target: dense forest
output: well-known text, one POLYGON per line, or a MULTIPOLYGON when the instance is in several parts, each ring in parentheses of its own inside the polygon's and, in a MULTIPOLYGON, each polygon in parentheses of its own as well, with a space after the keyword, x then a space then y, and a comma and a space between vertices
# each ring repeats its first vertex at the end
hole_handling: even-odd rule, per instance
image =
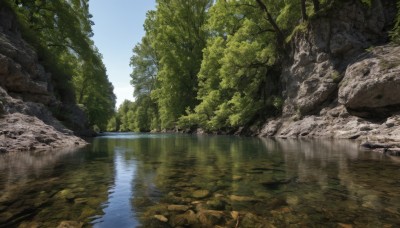
MULTIPOLYGON (((117 115, 108 123, 108 130, 137 131, 192 129, 201 128, 207 131, 230 131, 242 126, 262 124, 267 117, 280 115, 284 100, 280 86, 280 74, 282 70, 282 64, 289 55, 291 42, 295 34, 306 30, 310 21, 334 13, 345 0, 238 0, 234 1, 226 0, 215 1, 209 0, 158 0, 156 10, 148 12, 144 26, 146 33, 141 42, 134 47, 131 62, 133 70, 131 83, 134 88, 135 102, 126 101, 119 107, 117 115)), ((400 13, 390 35, 393 42, 400 42, 400 13)), ((371 7, 372 0, 359 0, 366 7, 371 7)))
MULTIPOLYGON (((105 129, 108 121, 114 114, 115 98, 112 85, 109 81, 106 72, 106 68, 102 61, 102 57, 91 39, 93 35, 92 28, 93 23, 91 20, 92 15, 89 12, 89 0, 73 0, 69 1, 61 0, 2 0, 1 4, 5 4, 13 10, 17 17, 23 37, 31 45, 34 47, 38 54, 39 61, 52 76, 55 96, 63 103, 77 103, 85 112, 89 119, 90 125, 96 130, 105 129)), ((62 119, 63 112, 59 110, 52 110, 55 115, 62 119)))

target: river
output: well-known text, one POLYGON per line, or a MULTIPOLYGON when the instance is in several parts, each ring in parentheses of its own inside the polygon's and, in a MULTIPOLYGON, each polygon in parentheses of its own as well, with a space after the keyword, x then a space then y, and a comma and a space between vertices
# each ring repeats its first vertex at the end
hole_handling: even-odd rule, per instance
POLYGON ((359 149, 358 144, 352 141, 314 140, 279 140, 225 136, 199 136, 176 134, 109 133, 95 139, 85 148, 38 153, 13 153, 0 155, 0 227, 178 227, 211 227, 217 225, 221 227, 400 227, 400 179, 397 175, 400 170, 400 162, 398 158, 359 149))

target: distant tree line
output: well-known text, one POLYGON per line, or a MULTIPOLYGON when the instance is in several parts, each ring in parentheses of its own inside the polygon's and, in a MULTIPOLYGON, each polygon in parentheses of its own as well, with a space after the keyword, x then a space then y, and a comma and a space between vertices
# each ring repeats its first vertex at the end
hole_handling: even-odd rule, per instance
MULTIPOLYGON (((318 16, 321 11, 327 11, 344 0, 191 0, 158 0, 156 10, 148 12, 144 26, 146 33, 141 42, 134 47, 131 62, 133 70, 131 83, 135 89, 134 96, 136 100, 132 102, 125 101, 109 124, 109 130, 134 131, 145 131, 169 129, 194 129, 199 127, 209 131, 230 131, 239 127, 262 123, 266 117, 281 113, 283 102, 281 95, 280 80, 282 62, 287 56, 288 45, 295 32, 307 28, 308 21, 318 16)), ((400 14, 391 36, 394 41, 400 42, 400 14)), ((371 0, 360 0, 366 7, 371 6, 371 0)))

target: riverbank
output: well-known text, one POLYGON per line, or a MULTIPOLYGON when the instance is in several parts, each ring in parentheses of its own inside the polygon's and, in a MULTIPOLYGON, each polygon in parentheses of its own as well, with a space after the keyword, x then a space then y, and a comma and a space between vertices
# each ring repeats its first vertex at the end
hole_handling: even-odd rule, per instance
MULTIPOLYGON (((263 112, 271 114, 260 114, 250 122, 239 128, 222 124, 221 128, 229 131, 218 130, 215 134, 232 134, 284 138, 334 138, 356 140, 382 152, 395 151, 400 140, 400 92, 400 46, 389 42, 388 34, 393 27, 397 11, 393 1, 385 0, 376 1, 369 8, 359 1, 354 0, 341 4, 339 10, 333 14, 320 12, 315 18, 298 27, 287 41, 287 49, 285 59, 280 64, 276 83, 264 86, 275 88, 274 97, 278 111, 263 112)), ((37 53, 22 37, 13 15, 3 9, 0 13, 0 115, 1 131, 0 151, 36 150, 58 148, 64 146, 85 144, 83 140, 73 135, 92 136, 85 113, 76 105, 74 95, 62 89, 56 93, 54 86, 54 79, 38 59, 37 53)), ((193 129, 183 132, 201 134, 214 133, 193 129)), ((266 87, 259 90, 267 91, 266 87)))
POLYGON ((294 138, 320 138, 353 139, 365 145, 380 145, 370 147, 381 152, 393 150, 400 141, 400 45, 391 42, 387 34, 393 26, 396 8, 391 1, 374 1, 370 8, 365 8, 359 1, 349 1, 343 4, 340 11, 333 17, 326 15, 317 20, 312 20, 304 31, 300 31, 292 36, 290 57, 282 66, 281 81, 283 101, 281 116, 267 119, 260 127, 251 127, 253 134, 263 137, 294 138))
MULTIPOLYGON (((380 152, 385 148, 392 149, 393 145, 400 142, 400 114, 399 110, 400 90, 400 47, 392 44, 374 47, 367 50, 357 50, 358 54, 346 60, 334 58, 321 63, 316 59, 306 64, 294 63, 298 70, 291 70, 290 79, 290 84, 286 86, 290 93, 283 107, 283 112, 281 117, 269 119, 256 134, 262 137, 297 138, 322 138, 355 139, 365 143, 380 145, 380 152), (341 61, 343 65, 336 82, 329 71, 313 71, 327 63, 332 64, 341 61), (310 76, 301 79, 299 74, 308 70, 310 76), (319 79, 319 74, 325 75, 326 79, 319 79)), ((320 55, 317 50, 314 56, 320 55)))
POLYGON ((298 120, 281 118, 271 119, 259 130, 253 133, 260 137, 293 138, 319 138, 342 139, 351 139, 359 142, 360 146, 369 149, 389 155, 397 155, 400 148, 400 115, 393 115, 387 118, 376 120, 367 119, 350 115, 342 105, 334 108, 322 111, 324 115, 310 115, 298 120))
POLYGON ((0 152, 35 151, 51 150, 73 146, 79 146, 86 145, 87 142, 73 134, 73 132, 66 129, 63 131, 59 131, 52 126, 46 124, 42 121, 34 116, 30 116, 19 113, 15 113, 11 115, 6 115, 0 118, 0 152))

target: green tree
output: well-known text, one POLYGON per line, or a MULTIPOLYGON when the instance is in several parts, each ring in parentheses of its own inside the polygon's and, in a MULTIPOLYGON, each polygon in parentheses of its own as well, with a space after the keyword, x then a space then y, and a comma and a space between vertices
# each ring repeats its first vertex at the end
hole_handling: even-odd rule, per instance
POLYGON ((78 103, 82 104, 89 118, 91 126, 98 125, 103 131, 106 127, 108 119, 113 116, 115 103, 115 96, 113 93, 113 88, 108 79, 105 68, 100 54, 91 39, 93 35, 91 26, 94 24, 91 20, 92 15, 89 12, 89 0, 37 0, 33 1, 29 0, 6 0, 16 13, 20 22, 24 38, 28 40, 38 51, 39 57, 46 70, 52 73, 52 78, 54 82, 56 95, 63 103, 78 103))
POLYGON ((397 3, 397 9, 398 11, 394 27, 391 33, 390 33, 392 41, 398 43, 400 43, 400 1, 398 0, 397 3))
POLYGON ((131 131, 134 129, 130 129, 130 122, 131 122, 129 118, 128 113, 133 107, 134 103, 128 100, 125 100, 120 106, 117 112, 117 117, 120 121, 119 126, 119 131, 125 132, 127 131, 131 131))
POLYGON ((152 45, 152 41, 155 37, 154 31, 155 21, 155 11, 149 11, 144 25, 146 32, 140 43, 135 46, 133 50, 133 55, 130 61, 130 65, 133 69, 131 75, 131 85, 134 86, 134 96, 139 97, 143 95, 150 95, 156 87, 156 79, 158 71, 159 62, 156 51, 152 45))
POLYGON ((106 130, 110 132, 114 132, 119 131, 119 126, 120 124, 118 119, 117 116, 113 116, 108 122, 107 124, 107 128, 106 130))
POLYGON ((202 59, 202 51, 205 46, 207 35, 203 28, 207 18, 207 11, 211 5, 212 0, 195 0, 191 1, 181 0, 159 0, 157 3, 157 8, 155 12, 155 25, 153 33, 156 34, 152 44, 159 57, 159 63, 157 77, 158 86, 152 93, 152 97, 156 100, 159 109, 161 124, 161 128, 173 128, 178 118, 185 113, 186 107, 193 107, 197 104, 196 95, 198 82, 197 81, 197 75, 199 71, 202 59))
POLYGON ((130 65, 133 69, 131 76, 131 85, 134 86, 134 97, 136 98, 133 122, 133 126, 131 130, 138 131, 144 131, 159 130, 159 120, 158 107, 156 101, 150 95, 157 86, 157 81, 156 79, 158 71, 159 63, 156 52, 152 45, 151 41, 154 37, 154 21, 155 11, 149 11, 147 14, 147 18, 144 25, 147 34, 142 39, 141 43, 136 45, 133 50, 133 55, 131 58, 130 65))
POLYGON ((285 54, 282 50, 286 36, 295 27, 296 23, 301 17, 300 1, 282 1, 243 0, 239 1, 219 1, 211 8, 208 22, 206 28, 212 36, 207 42, 199 75, 199 81, 198 98, 201 103, 192 110, 187 110, 187 115, 180 118, 179 123, 181 127, 198 126, 210 130, 232 129, 252 123, 259 116, 265 116, 276 113, 280 107, 276 105, 279 98, 279 76, 276 72, 282 58, 285 54))

